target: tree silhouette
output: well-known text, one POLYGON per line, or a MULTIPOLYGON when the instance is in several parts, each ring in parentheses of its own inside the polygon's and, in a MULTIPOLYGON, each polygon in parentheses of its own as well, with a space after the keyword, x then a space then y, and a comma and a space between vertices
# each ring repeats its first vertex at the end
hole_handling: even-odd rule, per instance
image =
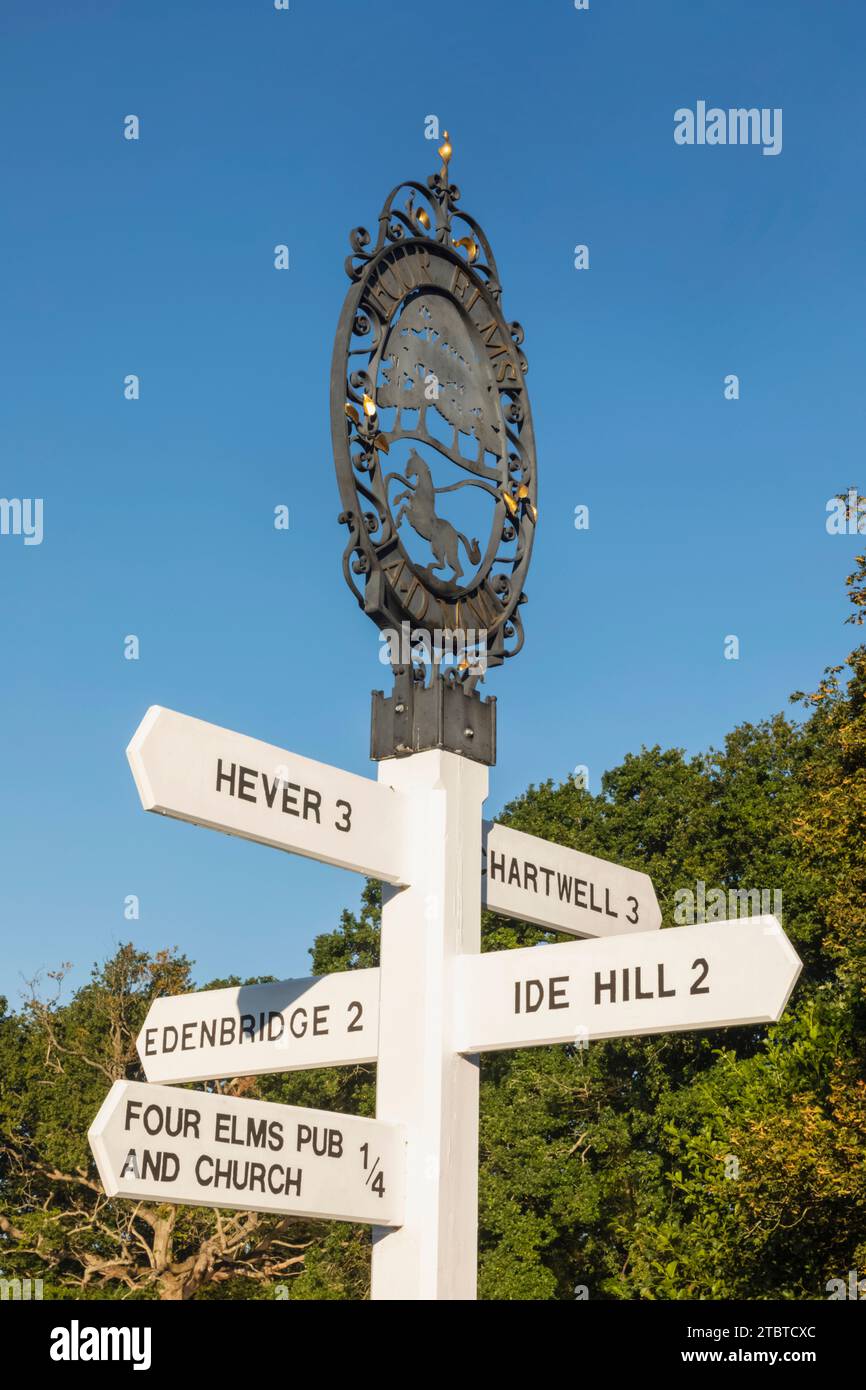
POLYGON ((479 445, 476 465, 482 465, 485 451, 500 456, 503 441, 497 425, 498 405, 494 391, 484 381, 466 329, 456 309, 445 299, 422 296, 410 302, 390 336, 390 355, 383 360, 384 380, 377 392, 378 405, 398 410, 395 431, 403 431, 403 410, 419 411, 417 429, 410 432, 413 437, 429 439, 425 412, 431 404, 455 432, 448 456, 470 469, 473 462, 464 458, 459 449, 459 434, 471 435, 479 445), (438 385, 434 399, 430 399, 428 378, 432 373, 438 385))

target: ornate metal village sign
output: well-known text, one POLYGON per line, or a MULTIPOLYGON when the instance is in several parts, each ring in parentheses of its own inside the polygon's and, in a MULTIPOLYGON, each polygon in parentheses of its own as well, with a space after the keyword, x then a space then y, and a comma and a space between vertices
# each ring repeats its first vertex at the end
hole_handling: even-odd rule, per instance
POLYGON ((459 189, 447 180, 451 149, 446 132, 441 171, 422 183, 401 183, 385 201, 373 250, 366 229, 354 229, 346 268, 352 282, 337 328, 331 375, 331 419, 336 468, 349 538, 344 555, 344 573, 363 610, 389 635, 395 679, 392 699, 374 694, 372 756, 397 756, 430 747, 449 748, 490 764, 495 759, 495 703, 480 700, 475 686, 484 670, 515 654, 524 643, 520 609, 537 516, 535 451, 520 324, 503 318, 499 273, 487 238, 475 219, 458 209, 459 189))

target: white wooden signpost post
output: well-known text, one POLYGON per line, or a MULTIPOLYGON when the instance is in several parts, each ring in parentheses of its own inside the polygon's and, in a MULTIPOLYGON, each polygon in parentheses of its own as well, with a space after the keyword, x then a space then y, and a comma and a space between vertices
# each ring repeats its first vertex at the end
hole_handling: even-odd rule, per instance
POLYGON ((521 325, 503 318, 500 278, 485 234, 460 208, 448 170, 453 148, 446 134, 437 175, 396 187, 379 215, 377 243, 360 227, 351 235, 350 284, 338 326, 331 377, 332 438, 347 537, 342 571, 358 603, 385 633, 406 629, 408 652, 392 656, 394 693, 374 693, 370 753, 379 763, 376 782, 162 707, 149 709, 126 750, 144 809, 358 872, 383 883, 380 968, 160 999, 153 1003, 137 1043, 147 1083, 115 1082, 89 1134, 108 1196, 242 1208, 371 1223, 373 1299, 473 1299, 476 1291, 479 1054, 491 1050, 772 1021, 781 1016, 801 965, 777 921, 770 917, 661 931, 661 911, 648 875, 481 819, 496 748, 495 702, 476 690, 480 645, 487 665, 500 665, 523 644, 521 605, 538 513, 535 453, 521 325), (177 1084, 374 1061, 376 1066, 376 1120, 179 1089, 177 1084), (480 955, 481 908, 585 940, 480 955), (444 632, 464 639, 464 658, 448 671, 433 653, 444 632), (432 362, 440 363, 449 388, 436 397, 421 392, 432 362), (477 510, 459 517, 468 496, 477 510))

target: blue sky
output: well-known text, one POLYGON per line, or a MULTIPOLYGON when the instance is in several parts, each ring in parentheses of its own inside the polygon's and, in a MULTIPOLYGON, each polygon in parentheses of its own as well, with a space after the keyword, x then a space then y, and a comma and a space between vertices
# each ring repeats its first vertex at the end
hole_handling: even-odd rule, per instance
POLYGON ((376 632, 344 587, 327 403, 330 346, 344 292, 349 228, 370 227, 392 185, 437 167, 423 119, 434 113, 451 132, 463 205, 489 230, 503 279, 505 315, 523 321, 539 457, 540 516, 522 655, 487 681, 498 698, 500 761, 492 773, 488 815, 531 783, 588 765, 591 781, 643 743, 704 750, 738 722, 770 715, 853 645, 842 588, 858 539, 826 535, 826 499, 863 478, 864 6, 854 3, 595 0, 581 13, 567 0, 395 6, 378 0, 292 0, 288 13, 263 0, 129 4, 5 1, 2 20, 3 288, 2 496, 44 499, 44 543, 0 535, 0 933, 0 990, 17 1003, 24 979, 71 960, 75 982, 126 938, 150 950, 176 944, 196 961, 197 976, 306 973, 311 940, 358 901, 362 881, 340 871, 142 813, 123 750, 147 706, 157 702, 355 771, 376 774, 368 759, 369 691, 383 685, 376 632), (783 150, 676 145, 674 110, 708 105, 783 108, 783 150), (123 400, 126 374, 140 375, 141 400, 123 400), (275 244, 289 244, 291 270, 273 269, 275 244), (290 506, 290 531, 273 530, 273 507, 290 506), (590 246, 590 270, 573 269, 575 244, 590 246), (140 140, 122 139, 127 114, 141 117, 140 140), (740 376, 740 400, 723 399, 726 374, 740 376), (723 659, 725 635, 740 637, 740 660, 723 659), (590 506, 590 530, 573 529, 576 505, 590 506), (125 635, 139 636, 140 660, 124 660, 125 635), (128 894, 140 897, 140 920, 123 919, 128 894))

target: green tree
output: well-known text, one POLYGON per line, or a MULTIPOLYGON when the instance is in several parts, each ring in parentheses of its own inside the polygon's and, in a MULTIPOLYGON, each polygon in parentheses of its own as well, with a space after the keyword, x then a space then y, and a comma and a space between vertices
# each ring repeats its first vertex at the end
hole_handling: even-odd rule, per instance
MULTIPOLYGON (((87 1143, 87 1131, 115 1079, 143 1079, 134 1043, 152 999, 193 989, 188 960, 166 952, 152 958, 127 944, 66 1003, 61 1002, 62 970, 54 973, 55 995, 46 1001, 37 990, 21 1013, 0 1012, 0 1264, 4 1277, 42 1278, 49 1297, 162 1298, 273 1296, 274 1286, 298 1275, 318 1234, 309 1224, 257 1214, 105 1199, 87 1143)), ((232 1095, 253 1090, 251 1080, 242 1078, 221 1087, 232 1095)), ((315 1262, 316 1278, 323 1280, 327 1250, 315 1262)), ((239 981, 215 981, 214 987, 239 981)))

